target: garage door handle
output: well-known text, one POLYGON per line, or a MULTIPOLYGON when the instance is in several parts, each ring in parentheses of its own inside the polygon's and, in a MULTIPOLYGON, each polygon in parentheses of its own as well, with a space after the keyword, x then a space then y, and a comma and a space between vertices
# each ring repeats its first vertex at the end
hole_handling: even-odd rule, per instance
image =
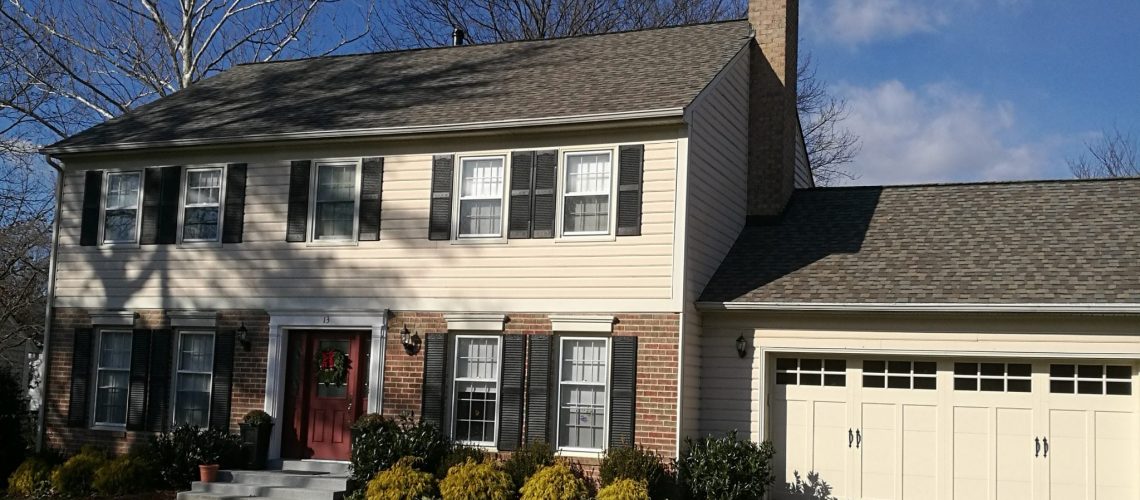
POLYGON ((1044 449, 1044 453, 1043 457, 1048 457, 1049 449, 1049 444, 1047 438, 1043 438, 1044 449))
POLYGON ((859 448, 861 444, 861 435, 860 430, 856 430, 855 432, 856 438, 856 448, 859 448))
POLYGON ((853 433, 852 429, 849 428, 848 435, 848 447, 851 448, 853 440, 853 433))
POLYGON ((1039 457, 1041 450, 1041 445, 1040 438, 1035 437, 1034 441, 1035 443, 1035 457, 1039 457))

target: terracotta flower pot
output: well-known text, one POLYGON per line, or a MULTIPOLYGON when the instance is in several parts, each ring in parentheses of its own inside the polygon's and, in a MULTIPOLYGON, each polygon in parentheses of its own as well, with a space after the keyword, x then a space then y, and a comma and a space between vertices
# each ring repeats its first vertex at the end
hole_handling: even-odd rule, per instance
POLYGON ((215 464, 203 464, 199 465, 200 477, 200 481, 206 483, 211 483, 216 481, 219 465, 215 464))

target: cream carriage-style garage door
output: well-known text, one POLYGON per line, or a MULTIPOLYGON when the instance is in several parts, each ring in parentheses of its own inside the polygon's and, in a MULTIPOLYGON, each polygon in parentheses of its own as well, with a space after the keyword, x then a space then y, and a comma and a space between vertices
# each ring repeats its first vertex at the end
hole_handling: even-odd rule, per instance
POLYGON ((769 366, 769 433, 776 448, 777 498, 902 499, 1140 499, 1139 425, 1136 366, 1125 361, 978 359, 777 355, 769 366))

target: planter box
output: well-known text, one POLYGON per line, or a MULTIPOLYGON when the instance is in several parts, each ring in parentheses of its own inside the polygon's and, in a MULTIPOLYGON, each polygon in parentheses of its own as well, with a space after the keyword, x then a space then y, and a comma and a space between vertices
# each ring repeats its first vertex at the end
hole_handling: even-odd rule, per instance
POLYGON ((239 424, 242 441, 242 446, 246 467, 251 470, 261 470, 265 469, 267 460, 268 450, 272 427, 272 424, 256 426, 243 423, 239 424))

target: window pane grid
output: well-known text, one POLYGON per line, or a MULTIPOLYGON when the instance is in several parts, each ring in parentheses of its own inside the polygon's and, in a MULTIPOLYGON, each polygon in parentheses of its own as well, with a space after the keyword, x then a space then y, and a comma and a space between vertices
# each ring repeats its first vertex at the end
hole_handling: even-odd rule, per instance
POLYGON ((845 386, 846 378, 846 360, 838 359, 812 359, 778 358, 776 369, 776 385, 785 385, 834 386, 838 387, 845 386))
POLYGON ((863 388, 915 389, 932 390, 937 388, 936 375, 936 362, 930 361, 917 361, 893 360, 889 361, 877 360, 866 360, 863 364, 863 388))
POLYGON ((106 199, 104 209, 104 233, 103 240, 108 243, 123 242, 133 242, 136 238, 136 233, 141 177, 140 172, 127 172, 123 173, 107 173, 106 199))
POLYGON ((566 449, 599 450, 604 449, 608 375, 608 343, 606 339, 562 339, 560 353, 558 436, 558 447, 566 449))
POLYGON ((566 179, 563 196, 563 233, 568 234, 604 234, 609 232, 610 206, 610 191, 612 184, 612 168, 610 153, 566 154, 566 179))
POLYGON ((183 221, 183 241, 217 241, 219 234, 218 228, 222 186, 222 169, 217 168, 209 169, 192 169, 187 171, 183 221))
POLYGON ((1118 365, 1081 365, 1055 364, 1050 366, 1050 392, 1064 394, 1121 395, 1131 395, 1131 367, 1118 365))
POLYGON ((502 201, 504 182, 504 159, 500 157, 494 158, 471 158, 462 160, 461 171, 459 205, 459 236, 464 237, 497 237, 501 235, 502 215, 502 201))
POLYGON ((315 202, 314 227, 314 240, 331 239, 339 240, 352 239, 355 220, 356 174, 357 169, 355 164, 318 164, 315 202))
POLYGON ((455 358, 454 401, 455 405, 453 439, 462 442, 486 445, 494 445, 496 439, 499 362, 499 337, 457 337, 456 341, 455 358))
POLYGON ((954 390, 993 392, 1031 392, 1031 365, 1022 363, 954 363, 954 390))
POLYGON ((209 405, 212 388, 213 350, 214 338, 212 334, 203 333, 181 333, 179 340, 178 361, 174 416, 175 423, 202 426, 208 425, 209 405))
POLYGON ((97 368, 94 424, 122 425, 126 423, 127 395, 132 342, 132 334, 128 332, 118 332, 109 331, 101 333, 97 368))

